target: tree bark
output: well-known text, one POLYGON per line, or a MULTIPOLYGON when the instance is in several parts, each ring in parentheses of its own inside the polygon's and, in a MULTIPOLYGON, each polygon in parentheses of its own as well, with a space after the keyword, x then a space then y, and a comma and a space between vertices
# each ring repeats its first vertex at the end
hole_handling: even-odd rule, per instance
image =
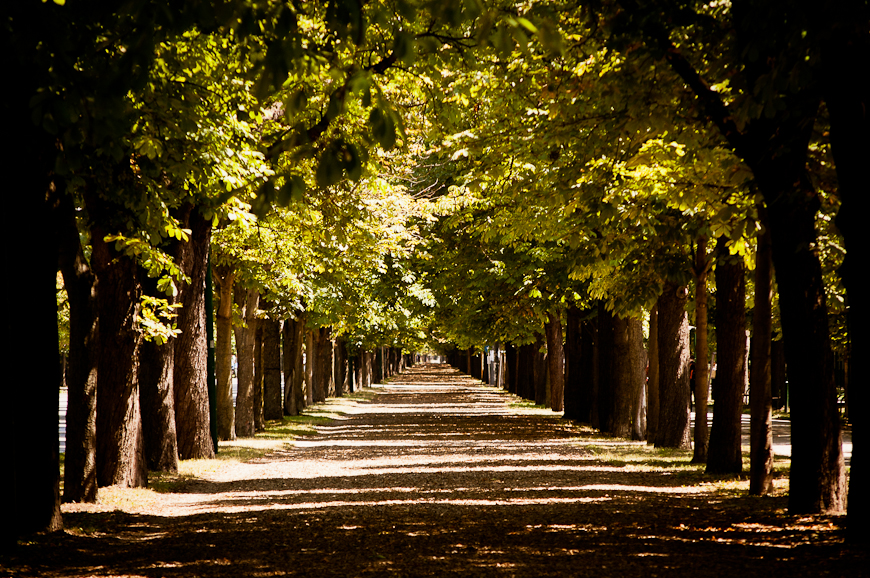
POLYGON ((263 357, 264 325, 265 319, 255 319, 254 340, 254 375, 253 390, 254 426, 255 432, 261 432, 265 431, 264 407, 264 364, 263 357))
POLYGON ((141 344, 139 374, 141 411, 142 415, 146 462, 150 471, 178 472, 178 455, 173 392, 174 342, 171 340, 161 345, 153 341, 145 341, 141 344))
MULTIPOLYGON (((54 139, 48 138, 47 147, 32 146, 34 128, 28 115, 21 112, 28 110, 29 92, 7 90, 15 95, 24 97, 10 109, 3 108, 7 131, 21 139, 5 155, 12 194, 6 196, 8 214, 28 217, 11 219, 10 239, 27 240, 19 244, 6 243, 4 247, 4 264, 28 284, 27 307, 15 306, 21 299, 21 285, 10 280, 2 284, 4 302, 9 305, 1 318, 6 338, 4 353, 16 363, 8 364, 6 379, 10 386, 5 388, 4 411, 5 429, 9 434, 9 455, 2 485, 6 508, 0 530, 1 546, 13 546, 17 537, 39 532, 62 530, 59 483, 58 382, 60 375, 56 291, 58 256, 52 216, 46 198, 49 171, 54 164, 54 139)), ((14 68, 17 59, 9 58, 13 65, 11 72, 20 81, 29 71, 14 68)))
POLYGON ((561 316, 559 312, 549 311, 548 316, 548 321, 545 328, 547 343, 547 354, 550 388, 550 406, 553 411, 560 412, 564 410, 565 375, 564 367, 565 361, 562 333, 561 316))
POLYGON ((234 328, 237 352, 237 390, 235 414, 236 436, 241 437, 253 437, 255 432, 254 415, 254 354, 256 331, 256 314, 259 302, 259 292, 255 289, 246 289, 237 285, 234 290, 235 301, 241 311, 246 327, 238 326, 234 328))
POLYGON ((655 446, 684 449, 691 449, 690 432, 689 345, 689 331, 686 307, 688 292, 686 287, 668 281, 658 301, 659 389, 659 412, 655 446))
POLYGON ((723 237, 717 242, 716 293, 717 375, 713 393, 714 411, 706 473, 725 474, 742 472, 741 421, 745 383, 746 334, 745 329, 745 277, 742 259, 730 256, 723 237))
POLYGON ((106 234, 98 225, 92 228, 92 266, 98 281, 97 295, 100 330, 97 377, 97 419, 96 423, 97 443, 97 482, 99 486, 116 485, 130 487, 143 487, 147 485, 147 466, 145 458, 139 398, 138 365, 141 335, 136 326, 140 293, 137 266, 132 260, 116 253, 113 247, 104 241, 106 234))
POLYGON ((334 356, 333 343, 331 337, 332 330, 331 327, 321 327, 319 330, 317 354, 317 363, 316 382, 315 389, 316 397, 315 401, 321 402, 335 395, 335 381, 333 373, 334 369, 334 356))
POLYGON ((320 333, 315 330, 306 330, 305 359, 305 387, 306 405, 313 405, 315 398, 314 390, 315 386, 317 339, 320 333))
POLYGON ((57 216, 58 220, 57 232, 59 240, 59 262, 70 305, 69 363, 66 374, 68 390, 68 401, 66 421, 66 442, 63 502, 95 502, 97 498, 96 459, 96 405, 98 318, 96 308, 96 280, 85 258, 75 218, 75 208, 71 198, 62 194, 58 200, 57 216))
POLYGON ((708 314, 708 302, 707 281, 708 269, 707 246, 707 235, 700 235, 697 241, 694 269, 695 281, 695 318, 696 332, 694 378, 695 417, 693 463, 706 463, 708 454, 709 438, 709 430, 707 421, 709 386, 708 314))
POLYGON ((350 375, 349 369, 347 344, 345 339, 342 337, 335 340, 335 382, 336 396, 342 396, 350 390, 348 379, 350 375))
POLYGON ((505 383, 506 389, 509 393, 518 394, 518 374, 517 370, 518 352, 518 347, 512 344, 508 344, 505 349, 505 362, 506 366, 505 371, 506 376, 505 383))
POLYGON ((534 368, 535 348, 535 344, 525 344, 518 347, 517 366, 517 395, 526 400, 534 400, 534 368))
POLYGON ((612 414, 615 402, 615 393, 616 377, 613 372, 616 362, 614 358, 614 315, 606 309, 605 303, 601 300, 598 304, 598 333, 597 348, 599 373, 596 394, 596 409, 595 414, 597 421, 593 422, 593 426, 604 432, 614 433, 611 428, 615 427, 612 414))
POLYGON ((206 275, 211 234, 211 221, 205 219, 196 207, 188 207, 188 219, 181 221, 191 229, 190 241, 180 246, 178 265, 190 277, 190 284, 180 287, 178 301, 183 305, 176 320, 181 331, 175 342, 174 391, 175 417, 178 442, 178 451, 180 459, 214 458, 214 445, 211 436, 207 373, 208 349, 206 327, 205 294, 206 275))
POLYGON ((647 439, 650 443, 654 443, 657 433, 659 420, 660 398, 658 327, 658 304, 651 308, 649 315, 649 352, 647 376, 648 407, 647 414, 647 439))
MULTIPOLYGON (((830 116, 832 153, 836 164, 838 183, 838 195, 842 203, 835 221, 844 239, 846 255, 839 272, 847 292, 850 357, 853 361, 869 359, 870 355, 870 300, 866 297, 867 285, 861 271, 870 260, 870 239, 864 229, 864 218, 870 208, 866 175, 866 162, 870 155, 870 142, 867 138, 870 122, 870 91, 862 74, 856 74, 870 59, 870 33, 867 29, 868 8, 865 2, 843 2, 831 7, 818 6, 812 22, 822 36, 821 67, 823 74, 823 95, 830 116)), ((867 542, 866 521, 870 512, 870 501, 866 489, 870 483, 867 460, 867 423, 864 412, 852 411, 850 415, 853 449, 850 462, 847 526, 850 540, 867 542)), ((848 401, 850 408, 866 408, 868 399, 866 380, 860 380, 858 386, 847 388, 848 401)))
POLYGON ((288 319, 284 321, 283 336, 284 368, 284 412, 288 415, 299 415, 305 406, 305 398, 304 385, 305 381, 303 355, 304 327, 304 313, 297 313, 297 319, 288 319))
POLYGON ((237 274, 235 268, 230 264, 213 265, 214 277, 218 286, 218 304, 216 312, 216 378, 217 382, 216 401, 217 434, 219 440, 232 440, 236 439, 235 426, 235 413, 232 396, 232 348, 233 316, 232 311, 235 279, 237 274))
POLYGON ((766 223, 763 207, 760 212, 763 229, 759 234, 756 254, 755 283, 755 301, 753 313, 753 326, 751 346, 750 377, 750 404, 751 408, 750 431, 750 493, 754 495, 764 495, 770 492, 773 486, 773 463, 774 459, 772 429, 771 357, 772 319, 772 294, 773 290, 770 236, 766 223))

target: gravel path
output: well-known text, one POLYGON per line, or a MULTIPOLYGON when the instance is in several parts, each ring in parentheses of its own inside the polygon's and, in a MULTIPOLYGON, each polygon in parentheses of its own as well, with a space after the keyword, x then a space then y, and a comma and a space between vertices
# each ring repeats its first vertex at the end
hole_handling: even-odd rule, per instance
POLYGON ((148 577, 238 576, 712 576, 867 576, 867 554, 844 546, 840 518, 786 516, 784 497, 751 498, 718 492, 712 483, 698 483, 698 475, 634 467, 607 454, 634 442, 585 437, 550 412, 509 406, 510 396, 462 376, 447 366, 418 366, 375 390, 372 400, 347 402, 343 417, 317 428, 319 433, 260 459, 221 468, 171 494, 159 494, 149 505, 106 511, 89 505, 66 510, 65 524, 75 532, 39 538, 0 560, 0 576, 125 576, 148 577))

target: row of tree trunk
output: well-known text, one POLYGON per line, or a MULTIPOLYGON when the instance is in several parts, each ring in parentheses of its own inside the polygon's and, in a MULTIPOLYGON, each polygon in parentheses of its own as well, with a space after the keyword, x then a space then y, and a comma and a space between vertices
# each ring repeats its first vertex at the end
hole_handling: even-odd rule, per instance
MULTIPOLYGON (((561 314, 552 313, 534 343, 505 347, 502 364, 498 353, 485 364, 484 356, 471 350, 454 350, 448 354, 448 362, 475 377, 500 386, 521 397, 563 412, 566 418, 583 422, 615 436, 648 441, 658 447, 694 449, 693 462, 706 464, 707 473, 742 473, 741 420, 748 368, 745 308, 745 274, 741 256, 731 256, 724 239, 718 241, 714 254, 708 255, 706 237, 698 238, 695 263, 695 361, 690 360, 690 332, 687 310, 689 288, 675 283, 666 284, 655 308, 651 311, 649 348, 644 347, 641 320, 616 316, 602 305, 584 311, 573 306, 566 311, 565 333, 563 338, 561 314), (707 273, 716 261, 716 326, 718 375, 712 380, 707 339, 707 273), (706 418, 711 385, 715 402, 712 429, 706 418), (696 416, 693 442, 690 420, 693 398, 696 416)), ((753 371, 749 376, 751 399, 751 492, 765 494, 772 488, 773 462, 771 416, 773 403, 772 382, 785 382, 781 343, 771 341, 772 268, 769 231, 764 229, 759 238, 755 283, 756 293, 751 349, 753 371)))

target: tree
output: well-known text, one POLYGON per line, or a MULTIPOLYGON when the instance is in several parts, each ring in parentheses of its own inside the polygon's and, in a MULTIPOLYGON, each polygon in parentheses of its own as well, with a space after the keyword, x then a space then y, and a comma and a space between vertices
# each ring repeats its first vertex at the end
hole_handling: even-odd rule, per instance
POLYGON ((716 308, 717 362, 718 369, 713 391, 714 409, 706 471, 710 473, 742 473, 741 419, 746 380, 745 276, 742 259, 731 256, 724 239, 717 240, 716 289, 716 308))
POLYGON ((660 402, 655 447, 691 448, 689 422, 690 387, 689 382, 689 332, 687 314, 685 308, 688 295, 687 287, 672 282, 666 284, 657 305, 658 311, 659 383, 660 402))

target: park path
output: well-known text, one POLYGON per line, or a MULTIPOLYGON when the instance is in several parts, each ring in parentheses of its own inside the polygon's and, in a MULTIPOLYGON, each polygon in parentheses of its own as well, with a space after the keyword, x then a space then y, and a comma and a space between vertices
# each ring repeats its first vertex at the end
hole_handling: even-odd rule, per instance
POLYGON ((548 411, 512 405, 517 399, 443 365, 420 365, 368 391, 368 399, 332 400, 324 406, 342 413, 318 426, 317 432, 263 458, 225 465, 168 493, 156 494, 147 507, 118 507, 113 511, 85 505, 65 510, 66 534, 28 543, 11 563, 16 576, 68 577, 77 576, 162 577, 259 576, 596 576, 710 576, 866 576, 867 554, 846 548, 837 518, 786 516, 784 496, 750 500, 738 492, 720 492, 700 471, 675 468, 665 453, 641 465, 626 461, 623 449, 637 442, 610 439, 582 432, 548 411))

